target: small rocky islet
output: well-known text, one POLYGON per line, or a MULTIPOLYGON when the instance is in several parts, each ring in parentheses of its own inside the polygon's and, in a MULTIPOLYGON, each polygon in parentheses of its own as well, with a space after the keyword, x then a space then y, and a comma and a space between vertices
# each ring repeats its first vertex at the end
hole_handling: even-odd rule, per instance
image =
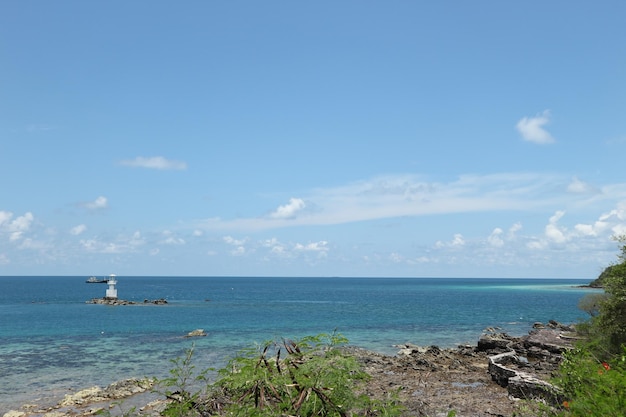
MULTIPOLYGON (((520 337, 512 337, 493 328, 486 329, 475 345, 464 345, 449 349, 443 349, 436 346, 422 347, 408 343, 397 345, 398 351, 396 355, 386 355, 351 346, 343 348, 361 363, 365 372, 372 376, 364 388, 364 393, 373 398, 386 399, 391 394, 396 393, 400 402, 406 409, 405 416, 446 416, 452 410, 459 416, 488 417, 513 415, 519 406, 519 399, 537 399, 543 402, 556 404, 560 401, 548 381, 561 362, 563 353, 570 348, 576 337, 575 328, 552 321, 546 324, 536 323, 527 335, 520 337)), ((133 379, 114 383, 105 388, 93 387, 67 395, 53 407, 42 408, 32 403, 6 413, 2 417, 65 417, 90 416, 113 407, 122 400, 134 403, 138 415, 156 417, 164 410, 169 400, 155 397, 153 391, 154 379, 133 379)), ((197 329, 182 337, 207 336, 203 329, 197 329)))
POLYGON ((150 300, 146 299, 141 302, 131 301, 115 298, 104 297, 102 298, 94 298, 85 302, 88 304, 96 304, 117 306, 126 305, 149 304, 159 305, 163 305, 168 304, 167 300, 162 298, 154 300, 150 300))

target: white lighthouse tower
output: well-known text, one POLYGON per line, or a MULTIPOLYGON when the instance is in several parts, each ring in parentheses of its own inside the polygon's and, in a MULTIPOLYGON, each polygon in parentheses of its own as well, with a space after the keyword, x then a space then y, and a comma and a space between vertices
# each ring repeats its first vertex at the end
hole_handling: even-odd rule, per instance
POLYGON ((107 281, 108 287, 106 291, 106 295, 105 298, 108 299, 117 299, 117 290, 115 286, 117 283, 116 276, 115 274, 111 274, 108 279, 107 281))

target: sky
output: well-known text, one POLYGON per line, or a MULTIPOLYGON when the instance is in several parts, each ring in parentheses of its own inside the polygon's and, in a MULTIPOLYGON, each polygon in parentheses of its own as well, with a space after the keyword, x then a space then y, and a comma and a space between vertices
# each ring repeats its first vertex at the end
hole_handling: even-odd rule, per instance
POLYGON ((615 237, 626 234, 626 24, 625 1, 352 1, 66 1, 21 1, 0 3, 0 275, 241 276, 567 278, 595 278, 619 253, 615 237))

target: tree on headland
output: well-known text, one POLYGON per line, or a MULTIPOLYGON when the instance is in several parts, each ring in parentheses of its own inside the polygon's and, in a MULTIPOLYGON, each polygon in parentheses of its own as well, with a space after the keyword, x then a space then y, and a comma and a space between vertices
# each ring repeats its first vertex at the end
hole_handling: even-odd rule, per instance
POLYGON ((618 256, 619 262, 611 266, 610 269, 605 270, 606 273, 602 280, 602 284, 607 296, 600 302, 599 311, 592 324, 596 329, 611 353, 617 353, 621 351, 622 345, 626 344, 626 236, 621 236, 615 239, 620 243, 620 253, 618 256))

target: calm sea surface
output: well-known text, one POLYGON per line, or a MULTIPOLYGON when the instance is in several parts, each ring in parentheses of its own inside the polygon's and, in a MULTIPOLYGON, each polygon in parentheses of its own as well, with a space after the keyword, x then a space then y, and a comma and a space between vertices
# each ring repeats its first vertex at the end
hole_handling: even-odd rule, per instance
POLYGON ((121 300, 139 301, 166 298, 168 305, 109 306, 86 304, 87 300, 105 295, 106 284, 86 284, 86 277, 0 277, 0 413, 28 402, 42 404, 56 402, 70 391, 97 385, 103 386, 124 378, 148 376, 167 377, 171 359, 178 357, 194 343, 198 368, 221 365, 238 350, 269 339, 285 337, 293 338, 337 331, 347 337, 351 344, 388 354, 397 352, 394 345, 406 342, 451 347, 464 343, 475 344, 484 328, 497 326, 512 335, 526 334, 534 322, 546 322, 551 319, 570 324, 586 317, 577 307, 578 300, 591 290, 576 287, 590 280, 512 279, 457 279, 326 278, 184 277, 118 277, 118 295, 121 300), (204 329, 209 336, 190 339, 183 336, 194 329, 204 329))

